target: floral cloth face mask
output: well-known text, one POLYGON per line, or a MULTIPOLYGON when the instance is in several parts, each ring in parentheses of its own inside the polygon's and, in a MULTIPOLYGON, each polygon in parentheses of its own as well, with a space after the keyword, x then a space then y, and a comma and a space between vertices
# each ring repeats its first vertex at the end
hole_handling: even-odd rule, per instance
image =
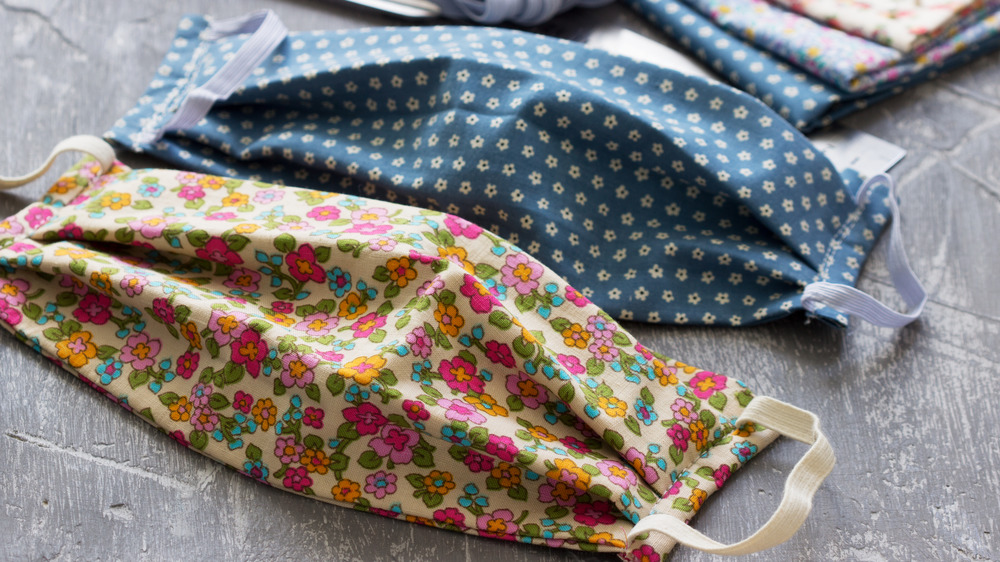
POLYGON ((765 0, 687 0, 688 4, 734 37, 746 38, 756 46, 771 53, 846 92, 868 91, 883 84, 892 84, 946 62, 972 46, 992 41, 1000 32, 1000 7, 996 6, 969 20, 962 26, 913 52, 904 53, 811 20, 807 17, 771 4, 765 0))
MULTIPOLYGON (((608 316, 539 262, 484 229, 452 215, 356 197, 173 170, 130 170, 114 162, 111 149, 96 138, 75 138, 61 145, 95 154, 61 178, 43 199, 0 223, 0 320, 19 339, 185 445, 275 487, 376 514, 492 538, 616 553, 639 560, 659 560, 678 542, 718 553, 748 553, 787 540, 808 514, 812 495, 833 466, 833 455, 814 415, 767 397, 756 397, 740 381, 669 359, 642 346, 608 316), (707 498, 780 433, 812 445, 791 473, 779 511, 758 533, 734 545, 716 544, 685 525, 707 498), (191 208, 185 193, 202 191, 203 207, 191 208)), ((0 188, 25 183, 30 177, 0 180, 0 188)))
POLYGON ((778 48, 772 43, 777 37, 755 37, 751 40, 741 31, 728 32, 726 18, 715 21, 694 7, 703 4, 703 0, 627 0, 628 4, 728 82, 760 99, 799 129, 808 132, 828 125, 843 117, 907 90, 1000 48, 1000 34, 996 33, 997 16, 983 16, 977 23, 958 28, 954 37, 943 38, 925 53, 897 68, 884 69, 884 74, 862 77, 862 82, 847 88, 831 83, 824 73, 811 68, 811 62, 799 61, 799 65, 786 63, 788 44, 778 48))
MULTIPOLYGON (((729 87, 570 42, 502 29, 445 27, 285 33, 273 13, 211 24, 199 16, 186 17, 146 96, 107 135, 125 146, 203 172, 252 178, 357 194, 447 211, 481 225, 527 250, 613 316, 630 320, 684 324, 751 325, 802 310, 841 327, 849 314, 872 305, 887 314, 862 317, 898 327, 918 316, 923 293, 910 271, 903 292, 913 313, 897 316, 862 295, 863 306, 833 306, 829 293, 852 292, 861 266, 893 211, 891 191, 881 177, 862 186, 856 173, 841 174, 809 141, 754 99, 729 87)), ((201 190, 183 192, 186 208, 208 210, 201 190)), ((223 219, 236 209, 228 206, 205 212, 223 219)), ((251 200, 242 208, 266 218, 251 200)))
POLYGON ((857 35, 871 39, 904 52, 914 50, 968 22, 970 17, 981 16, 983 10, 992 11, 1000 6, 996 0, 868 0, 863 2, 855 0, 774 0, 779 4, 806 15, 816 20, 857 35))

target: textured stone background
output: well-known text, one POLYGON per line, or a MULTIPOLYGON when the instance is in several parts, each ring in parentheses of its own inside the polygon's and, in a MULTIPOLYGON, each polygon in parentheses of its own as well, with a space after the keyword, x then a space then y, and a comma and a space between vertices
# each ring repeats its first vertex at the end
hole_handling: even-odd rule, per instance
MULTIPOLYGON (((1000 65, 994 55, 847 119, 848 124, 905 147, 910 153, 896 169, 909 259, 932 296, 922 320, 900 331, 856 323, 844 333, 794 318, 760 327, 739 329, 629 326, 648 346, 681 360, 741 378, 757 390, 820 413, 839 465, 816 496, 813 514, 792 541, 751 559, 907 560, 1000 558, 1000 440, 996 437, 1000 419, 1000 294, 1000 159, 994 147, 1000 138, 1000 65)), ((612 557, 512 544, 415 526, 305 499, 259 485, 199 455, 182 450, 146 424, 95 393, 3 332, 0 346, 0 559, 198 559, 477 560, 598 560, 612 557)), ((209 12, 222 18, 272 6, 292 30, 392 24, 396 21, 329 1, 197 0, 176 1, 0 0, 0 170, 10 175, 34 168, 57 141, 74 133, 102 133, 133 104, 151 78, 183 12, 209 12)), ((784 440, 764 452, 707 503, 694 525, 711 536, 729 543, 747 535, 767 519, 780 498, 783 480, 805 446, 784 440)), ((866 264, 859 287, 895 303, 881 252, 866 264)), ((0 213, 11 214, 41 195, 56 171, 43 180, 0 197, 0 213)), ((625 25, 656 36, 627 10, 612 5, 597 17, 608 25, 625 25)), ((680 546, 673 560, 705 560, 713 557, 680 546)), ((567 28, 574 26, 573 14, 561 19, 567 28)), ((67 155, 55 167, 71 165, 67 155)))

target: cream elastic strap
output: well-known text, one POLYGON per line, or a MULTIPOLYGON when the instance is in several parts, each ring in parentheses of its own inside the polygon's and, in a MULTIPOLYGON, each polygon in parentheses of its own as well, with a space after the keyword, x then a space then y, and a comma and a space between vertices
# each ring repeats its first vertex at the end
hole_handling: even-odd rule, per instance
POLYGON ((782 500, 772 517, 753 535, 737 543, 726 545, 711 539, 687 525, 675 516, 668 514, 653 514, 641 519, 628 535, 630 541, 644 532, 662 533, 687 546, 714 554, 737 555, 747 554, 773 547, 791 538, 800 527, 811 510, 812 498, 820 485, 833 469, 835 459, 831 446, 820 430, 818 418, 814 414, 769 397, 758 397, 751 401, 737 421, 737 427, 751 420, 781 434, 811 445, 809 449, 792 470, 787 479, 782 500))
POLYGON ((57 156, 64 152, 73 151, 84 152, 96 158, 101 165, 102 172, 109 170, 115 159, 115 154, 110 145, 98 137, 87 135, 80 135, 67 138, 56 145, 45 162, 37 169, 25 175, 17 177, 0 177, 0 189, 9 189, 26 184, 40 177, 48 171, 57 156))

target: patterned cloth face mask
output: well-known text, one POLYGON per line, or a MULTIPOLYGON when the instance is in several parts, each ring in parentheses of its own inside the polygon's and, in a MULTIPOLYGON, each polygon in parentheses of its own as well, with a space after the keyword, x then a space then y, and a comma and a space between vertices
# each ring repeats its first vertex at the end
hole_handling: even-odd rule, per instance
POLYGON ((866 37, 905 52, 913 50, 932 41, 981 16, 984 11, 995 11, 1000 5, 996 0, 866 0, 862 2, 855 0, 774 0, 779 4, 809 16, 817 20, 860 36, 866 37))
POLYGON ((781 60, 783 48, 776 48, 765 38, 750 40, 741 32, 728 33, 724 22, 718 23, 695 8, 703 0, 625 0, 631 6, 728 82, 759 98, 802 131, 811 131, 828 125, 847 115, 863 109, 968 63, 976 58, 1000 49, 1000 36, 997 32, 997 19, 995 15, 982 18, 979 22, 960 29, 953 38, 954 43, 944 39, 932 49, 896 70, 888 69, 884 75, 867 77, 873 79, 866 86, 844 88, 828 81, 822 72, 815 72, 807 62, 800 67, 781 60))
MULTIPOLYGON (((186 17, 148 93, 107 136, 129 147, 199 171, 341 191, 448 211, 487 228, 530 252, 616 318, 653 322, 748 325, 804 311, 841 327, 852 312, 879 324, 899 326, 917 317, 924 293, 906 266, 897 277, 911 314, 895 314, 853 288, 861 266, 896 206, 886 177, 870 179, 864 186, 852 170, 843 175, 806 139, 754 99, 729 87, 569 42, 509 30, 448 27, 362 30, 286 34, 273 12, 211 24, 199 16, 186 17)), ((233 208, 209 209, 199 191, 185 193, 185 207, 225 219, 233 208)))
MULTIPOLYGON (((452 215, 356 197, 172 170, 130 170, 113 162, 113 151, 97 138, 67 140, 58 150, 78 148, 96 155, 62 177, 42 200, 0 223, 0 320, 20 339, 182 443, 271 486, 385 516, 488 537, 611 553, 657 561, 678 542, 717 553, 747 553, 780 543, 794 533, 808 513, 812 495, 833 466, 833 454, 813 415, 768 397, 755 397, 741 382, 658 355, 635 341, 624 329, 543 265, 486 230, 452 215), (812 445, 790 475, 779 511, 758 533, 732 546, 714 543, 686 525, 707 497, 780 433, 812 445), (204 208, 187 206, 191 192, 199 192, 204 208)), ((26 182, 35 175, 0 182, 3 188, 26 182)))
POLYGON ((969 21, 962 27, 925 46, 918 51, 904 54, 896 50, 818 23, 806 17, 770 4, 765 0, 687 0, 689 5, 735 37, 748 38, 756 46, 786 60, 794 65, 847 92, 867 91, 885 84, 892 84, 943 63, 974 45, 986 43, 1000 34, 1000 10, 993 8, 991 13, 969 21))

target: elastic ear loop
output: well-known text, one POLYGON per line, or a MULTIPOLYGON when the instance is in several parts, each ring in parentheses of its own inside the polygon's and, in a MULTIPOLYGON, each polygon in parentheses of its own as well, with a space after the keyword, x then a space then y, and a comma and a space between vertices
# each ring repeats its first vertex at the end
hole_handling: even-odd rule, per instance
POLYGON ((835 459, 831 446, 820 430, 818 418, 814 414, 769 397, 756 397, 748 406, 736 422, 737 427, 747 422, 752 421, 811 446, 791 471, 787 479, 782 500, 771 518, 751 536, 734 544, 726 545, 709 538, 670 514, 651 514, 640 520, 627 536, 630 542, 640 534, 648 532, 665 534, 683 545, 714 554, 733 555, 748 554, 773 547, 791 538, 800 527, 810 512, 814 494, 833 468, 835 459))
POLYGON ((894 311, 868 294, 853 287, 824 281, 811 283, 805 287, 802 296, 802 304, 805 309, 814 311, 825 305, 839 311, 857 316, 877 326, 897 328, 907 325, 919 317, 927 300, 927 294, 908 261, 902 239, 900 213, 896 200, 893 180, 888 175, 880 174, 869 179, 858 192, 857 201, 862 204, 869 198, 872 190, 883 183, 888 187, 888 197, 891 213, 891 222, 889 238, 888 267, 893 284, 909 308, 909 312, 905 313, 894 311))
POLYGON ((194 126, 205 117, 216 101, 227 99, 287 36, 287 29, 273 10, 263 10, 244 16, 211 23, 210 28, 204 32, 203 39, 213 41, 229 36, 246 33, 253 33, 236 53, 204 84, 190 91, 169 121, 157 131, 153 141, 157 140, 167 131, 187 129, 194 126))
POLYGON ((56 145, 44 163, 37 169, 25 175, 14 177, 0 177, 0 190, 6 190, 26 184, 40 177, 48 171, 57 156, 64 152, 77 151, 89 154, 98 160, 101 166, 102 173, 110 169, 115 159, 115 153, 110 145, 98 137, 87 135, 79 135, 65 139, 56 145))

